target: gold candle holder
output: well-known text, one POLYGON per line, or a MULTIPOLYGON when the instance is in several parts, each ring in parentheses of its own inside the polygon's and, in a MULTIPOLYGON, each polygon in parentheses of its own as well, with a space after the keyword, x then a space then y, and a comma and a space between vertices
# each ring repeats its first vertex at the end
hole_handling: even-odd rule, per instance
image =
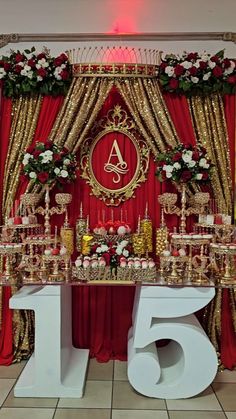
POLYGON ((83 207, 81 202, 80 208, 80 212, 79 219, 76 220, 76 248, 78 252, 81 252, 82 244, 82 239, 83 235, 85 235, 87 231, 87 220, 83 215, 83 207))
POLYGON ((66 247, 68 254, 70 254, 71 255, 74 251, 74 233, 73 228, 69 227, 63 226, 60 230, 61 243, 66 247))
POLYGON ((152 222, 149 216, 148 215, 148 204, 146 204, 145 214, 144 219, 141 220, 140 225, 141 233, 143 233, 145 240, 146 253, 152 252, 153 250, 153 243, 152 232, 153 228, 152 226, 152 222))

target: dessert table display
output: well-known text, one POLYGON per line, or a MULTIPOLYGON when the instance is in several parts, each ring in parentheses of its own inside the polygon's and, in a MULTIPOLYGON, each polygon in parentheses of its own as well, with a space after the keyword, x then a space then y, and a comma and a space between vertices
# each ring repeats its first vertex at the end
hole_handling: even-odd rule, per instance
MULTIPOLYGON (((193 396, 204 390, 214 379, 218 365, 216 351, 193 313, 207 305, 214 298, 216 286, 234 288, 236 271, 235 258, 234 227, 229 224, 229 217, 223 214, 206 214, 210 197, 208 193, 197 192, 188 200, 186 184, 181 183, 181 204, 177 205, 178 194, 163 193, 158 199, 162 210, 161 225, 156 231, 156 242, 154 247, 152 221, 149 216, 147 204, 144 215, 140 214, 135 231, 131 230, 128 214, 124 214, 121 209, 119 219, 114 219, 113 209, 109 221, 103 213, 95 226, 90 226, 89 214, 84 215, 82 205, 76 225, 76 257, 74 251, 74 231, 68 221, 67 208, 73 197, 67 193, 60 193, 55 196, 56 206, 50 206, 50 187, 46 184, 44 205, 38 206, 40 197, 37 193, 24 194, 21 198, 20 208, 6 222, 1 231, 0 252, 3 256, 1 285, 10 285, 17 283, 24 286, 10 299, 10 308, 35 310, 35 351, 15 387, 15 395, 21 397, 82 397, 88 360, 88 350, 75 349, 72 345, 71 332, 71 286, 120 285, 136 285, 135 301, 133 311, 133 325, 128 334, 128 377, 131 384, 137 391, 149 397, 172 398, 184 398, 193 396), (165 214, 175 214, 180 217, 179 231, 169 231, 165 223, 165 214), (192 232, 186 232, 186 219, 191 214, 200 215, 192 232), (59 228, 55 225, 52 233, 51 217, 55 214, 65 214, 64 224, 59 228), (167 346, 157 349, 156 342, 163 339, 171 340, 167 346), (37 214, 44 216, 44 226, 38 224, 37 214)), ((181 149, 183 157, 189 158, 194 154, 192 150, 181 149)), ((171 175, 175 169, 166 169, 171 165, 161 165, 161 171, 166 170, 171 175)), ((202 153, 205 169, 209 164, 202 153)))

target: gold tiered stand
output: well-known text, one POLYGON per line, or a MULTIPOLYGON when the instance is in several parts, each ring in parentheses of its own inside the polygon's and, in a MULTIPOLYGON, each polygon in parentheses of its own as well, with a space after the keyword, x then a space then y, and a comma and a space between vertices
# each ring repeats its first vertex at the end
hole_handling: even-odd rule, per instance
POLYGON ((23 249, 22 245, 17 243, 1 243, 0 246, 0 254, 3 258, 3 264, 4 268, 3 272, 0 273, 0 284, 3 285, 14 285, 17 283, 18 275, 13 267, 14 266, 14 262, 16 262, 16 256, 21 253, 22 253, 23 249))
POLYGON ((211 263, 218 268, 218 275, 219 283, 225 285, 229 285, 236 284, 236 278, 235 263, 234 259, 236 254, 236 244, 231 244, 233 243, 227 245, 222 243, 212 243, 210 246, 210 253, 211 263))

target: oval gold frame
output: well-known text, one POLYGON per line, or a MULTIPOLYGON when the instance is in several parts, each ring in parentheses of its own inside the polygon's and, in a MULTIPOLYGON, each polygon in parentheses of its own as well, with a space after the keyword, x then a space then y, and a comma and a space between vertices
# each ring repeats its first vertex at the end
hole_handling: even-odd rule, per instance
POLYGON ((105 205, 118 206, 123 201, 135 196, 134 191, 142 181, 143 183, 146 179, 146 173, 148 168, 149 162, 150 149, 144 140, 140 139, 140 135, 134 128, 134 123, 124 110, 117 104, 113 109, 109 111, 105 119, 105 124, 103 119, 103 123, 98 125, 102 130, 95 135, 95 139, 89 138, 85 140, 81 147, 81 155, 80 164, 82 171, 81 175, 91 187, 93 195, 104 201, 105 205), (108 133, 121 133, 127 136, 135 147, 137 158, 137 166, 134 174, 131 180, 124 187, 117 189, 109 189, 102 185, 95 176, 92 165, 92 158, 95 147, 100 140, 108 133), (114 122, 117 116, 119 116, 117 126, 114 122), (134 130, 137 134, 137 138, 133 135, 134 130))

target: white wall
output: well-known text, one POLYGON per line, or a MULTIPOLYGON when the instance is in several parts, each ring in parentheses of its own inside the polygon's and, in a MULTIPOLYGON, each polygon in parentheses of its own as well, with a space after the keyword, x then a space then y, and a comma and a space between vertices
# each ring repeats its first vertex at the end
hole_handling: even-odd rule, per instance
MULTIPOLYGON (((101 33, 112 32, 118 34, 122 32, 236 32, 236 0, 230 0, 106 0, 0 0, 0 33, 7 33, 101 33)), ((226 48, 226 56, 236 57, 236 45, 231 42, 215 41, 196 41, 174 42, 170 41, 145 43, 141 42, 126 42, 118 39, 117 44, 160 49, 166 52, 181 52, 185 50, 190 51, 194 50, 199 51, 206 50, 213 53, 221 49, 226 48)), ((46 43, 53 55, 65 50, 80 45, 77 43, 46 43)), ((23 44, 11 44, 1 49, 0 54, 7 51, 11 48, 21 50, 34 44, 40 50, 43 44, 21 43, 23 44)), ((116 44, 110 41, 110 45, 116 44)))

